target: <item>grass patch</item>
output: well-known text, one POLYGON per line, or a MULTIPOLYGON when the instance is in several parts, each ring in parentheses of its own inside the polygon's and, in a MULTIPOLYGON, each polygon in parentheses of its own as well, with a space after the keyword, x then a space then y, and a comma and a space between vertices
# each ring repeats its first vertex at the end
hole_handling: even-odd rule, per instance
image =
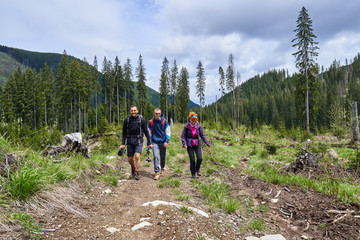
POLYGON ((253 230, 262 231, 266 229, 265 224, 264 226, 264 221, 262 219, 254 218, 256 219, 252 219, 249 223, 249 229, 253 230))
POLYGON ((175 179, 171 177, 167 177, 169 178, 160 178, 160 182, 162 182, 156 186, 159 188, 163 188, 168 187, 172 188, 174 187, 178 187, 182 184, 180 180, 179 179, 175 179))
POLYGON ((13 214, 12 213, 11 217, 17 224, 21 225, 25 232, 25 236, 31 239, 41 239, 42 235, 40 234, 42 233, 40 225, 35 223, 34 222, 31 218, 31 216, 25 213, 21 212, 18 212, 13 214))
POLYGON ((173 192, 171 193, 175 195, 175 199, 179 201, 188 201, 190 199, 190 195, 184 194, 182 191, 173 189, 172 190, 171 192, 173 192))
POLYGON ((198 186, 198 188, 202 194, 203 194, 207 201, 210 206, 215 207, 222 209, 225 213, 230 214, 237 211, 241 206, 241 204, 239 200, 230 198, 230 187, 228 184, 224 183, 213 183, 209 184, 203 183, 198 186))
POLYGON ((287 184, 308 188, 314 189, 322 193, 332 196, 341 202, 359 202, 360 186, 355 185, 344 182, 344 180, 340 179, 330 179, 320 180, 310 179, 306 177, 301 175, 297 175, 286 173, 281 172, 279 169, 275 169, 265 163, 256 165, 254 165, 246 170, 247 172, 258 178, 265 180, 265 181, 280 185, 287 184), (266 165, 266 167, 263 166, 266 165))
POLYGON ((193 210, 185 206, 181 206, 179 209, 180 211, 184 213, 193 214, 193 210))
POLYGON ((8 179, 10 179, 10 180, 5 186, 9 191, 12 197, 13 198, 23 200, 27 199, 30 196, 41 189, 45 183, 44 178, 39 169, 35 168, 35 169, 24 168, 19 171, 14 172, 12 175, 8 175, 8 179))

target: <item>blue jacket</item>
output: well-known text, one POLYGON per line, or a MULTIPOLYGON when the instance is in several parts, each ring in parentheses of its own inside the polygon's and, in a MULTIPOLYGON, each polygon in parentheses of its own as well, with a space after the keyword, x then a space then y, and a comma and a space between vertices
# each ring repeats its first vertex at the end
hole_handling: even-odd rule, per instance
POLYGON ((159 145, 163 145, 165 143, 169 143, 170 139, 170 135, 171 135, 170 131, 170 127, 167 121, 162 114, 160 120, 156 120, 154 116, 152 119, 153 123, 152 130, 151 127, 151 121, 149 121, 148 125, 148 129, 152 142, 153 142, 159 145), (165 126, 164 127, 163 121, 165 122, 165 126))

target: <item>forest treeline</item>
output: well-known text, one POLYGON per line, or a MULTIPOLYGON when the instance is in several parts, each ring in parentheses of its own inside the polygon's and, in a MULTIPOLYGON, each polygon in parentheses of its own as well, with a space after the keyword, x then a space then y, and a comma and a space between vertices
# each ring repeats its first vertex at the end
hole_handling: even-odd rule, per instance
MULTIPOLYGON (((40 129, 47 127, 67 133, 76 131, 90 133, 104 132, 110 125, 120 125, 125 117, 129 115, 129 107, 134 104, 139 106, 140 114, 144 115, 146 119, 150 119, 153 115, 154 106, 149 102, 148 89, 145 83, 146 79, 146 71, 141 54, 139 58, 135 70, 129 57, 122 66, 117 56, 113 63, 105 57, 102 63, 102 69, 98 71, 98 64, 96 56, 91 66, 86 59, 81 60, 68 56, 65 50, 54 72, 46 63, 38 72, 34 67, 23 70, 19 67, 14 73, 9 76, 4 87, 0 86, 0 118, 2 133, 13 132, 8 129, 40 129)), ((170 70, 169 62, 164 58, 161 77, 165 85, 160 87, 160 105, 167 105, 163 108, 165 114, 176 121, 176 116, 185 122, 189 107, 189 74, 184 66, 179 72, 175 59, 170 70)))
MULTIPOLYGON (((184 122, 189 108, 189 74, 184 66, 179 72, 175 59, 171 65, 165 57, 161 68, 160 91, 160 102, 154 106, 148 100, 146 85, 146 70, 140 55, 135 71, 129 58, 122 66, 116 56, 114 63, 104 57, 101 71, 99 71, 96 56, 91 66, 86 59, 82 61, 68 56, 65 51, 56 67, 56 75, 46 63, 38 72, 35 68, 18 69, 9 77, 4 87, 0 87, 0 116, 2 133, 11 132, 8 128, 14 129, 17 124, 21 128, 39 129, 49 127, 66 133, 78 131, 89 133, 104 132, 109 125, 120 125, 127 114, 131 104, 138 104, 141 112, 147 119, 151 118, 154 107, 161 107, 167 118, 184 122)), ((252 78, 241 84, 231 84, 225 88, 228 69, 224 72, 220 66, 219 71, 219 87, 223 94, 216 102, 195 110, 202 113, 201 121, 213 127, 221 126, 230 129, 242 125, 253 130, 264 124, 270 125, 279 130, 304 129, 306 124, 303 88, 301 82, 303 75, 295 73, 291 75, 285 70, 272 70, 252 78)), ((348 133, 351 125, 351 102, 360 100, 360 54, 342 66, 336 59, 327 69, 321 68, 320 72, 315 71, 309 81, 310 126, 313 133, 325 133, 330 132, 336 136, 343 137, 348 133)), ((205 80, 205 70, 199 61, 199 78, 205 80)), ((229 66, 233 75, 232 55, 229 56, 229 66)), ((207 95, 203 84, 200 96, 207 95)))
MULTIPOLYGON (((232 117, 232 103, 233 99, 232 92, 229 92, 216 102, 204 107, 203 110, 203 120, 215 126, 217 118, 218 123, 227 126, 232 126, 232 121, 236 122, 237 126, 244 125, 253 128, 257 128, 263 124, 270 125, 277 129, 284 130, 289 130, 293 128, 305 129, 306 125, 305 112, 305 101, 302 87, 299 83, 304 76, 298 73, 290 75, 287 70, 271 70, 261 75, 257 75, 236 87, 235 91, 236 104, 234 117, 232 117)), ((310 97, 309 101, 310 105, 310 122, 311 132, 316 133, 326 133, 330 132, 336 136, 342 137, 349 132, 351 126, 352 108, 352 101, 360 102, 360 55, 358 54, 349 64, 347 60, 343 66, 335 59, 328 69, 321 68, 321 73, 314 73, 314 77, 309 81, 310 97)))

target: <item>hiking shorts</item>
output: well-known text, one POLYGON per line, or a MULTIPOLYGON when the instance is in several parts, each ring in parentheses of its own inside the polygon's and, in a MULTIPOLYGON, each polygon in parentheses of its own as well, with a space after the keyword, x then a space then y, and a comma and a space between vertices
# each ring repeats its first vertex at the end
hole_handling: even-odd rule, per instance
POLYGON ((135 153, 139 153, 140 154, 142 153, 143 143, 142 143, 138 145, 127 144, 127 156, 129 157, 133 157, 135 153))

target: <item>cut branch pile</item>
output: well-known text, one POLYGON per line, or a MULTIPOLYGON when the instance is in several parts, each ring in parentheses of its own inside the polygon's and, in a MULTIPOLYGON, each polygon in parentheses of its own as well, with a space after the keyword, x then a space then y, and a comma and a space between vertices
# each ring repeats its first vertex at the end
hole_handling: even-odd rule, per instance
POLYGON ((319 166, 318 162, 318 158, 319 158, 317 154, 314 154, 310 152, 305 149, 303 149, 303 153, 295 160, 295 162, 287 166, 287 170, 296 173, 297 171, 301 171, 305 169, 306 168, 316 168, 319 166))

